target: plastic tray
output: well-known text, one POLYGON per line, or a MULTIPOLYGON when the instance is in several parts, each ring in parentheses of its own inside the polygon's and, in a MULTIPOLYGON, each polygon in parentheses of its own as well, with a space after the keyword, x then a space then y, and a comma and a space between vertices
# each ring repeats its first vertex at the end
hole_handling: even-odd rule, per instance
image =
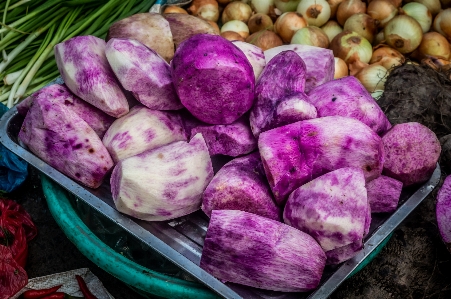
MULTIPOLYGON (((108 179, 97 189, 92 189, 82 186, 47 164, 26 149, 20 146, 17 137, 24 118, 17 113, 16 108, 11 108, 0 120, 0 141, 3 145, 59 184, 65 189, 114 222, 139 240, 147 244, 157 252, 207 286, 223 298, 276 299, 313 299, 326 298, 361 265, 367 263, 368 259, 374 252, 395 229, 424 199, 435 187, 439 183, 441 172, 438 165, 429 181, 420 187, 404 189, 401 195, 400 204, 397 210, 391 214, 373 214, 370 232, 364 241, 364 249, 357 254, 354 258, 342 264, 326 267, 320 285, 315 291, 308 293, 285 293, 262 290, 231 283, 223 283, 199 267, 204 237, 208 226, 208 218, 200 211, 171 221, 159 222, 148 222, 132 218, 120 213, 115 209, 110 190, 108 179)), ((216 169, 225 162, 220 159, 213 159, 213 164, 216 169)))

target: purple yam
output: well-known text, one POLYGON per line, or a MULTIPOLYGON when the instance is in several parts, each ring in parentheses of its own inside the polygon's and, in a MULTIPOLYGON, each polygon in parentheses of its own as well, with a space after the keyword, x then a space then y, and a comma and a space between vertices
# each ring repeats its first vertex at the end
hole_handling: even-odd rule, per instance
POLYGON ((363 170, 366 181, 370 181, 381 175, 384 158, 383 146, 380 137, 366 125, 355 119, 338 116, 331 116, 298 122, 267 131, 260 135, 258 145, 269 183, 277 202, 282 204, 288 195, 295 189, 313 179, 333 170, 345 167, 354 167, 363 170))
POLYGON ((26 116, 26 115, 34 100, 37 98, 51 99, 65 105, 69 109, 74 112, 86 122, 96 133, 101 139, 109 127, 114 122, 115 118, 108 115, 99 109, 82 100, 71 93, 65 85, 54 84, 45 87, 34 93, 17 105, 18 112, 23 115, 26 116))
POLYGON ((219 279, 244 285, 263 289, 286 292, 302 292, 314 289, 318 286, 324 269, 326 257, 323 251, 316 241, 309 235, 282 223, 243 211, 233 210, 213 210, 205 240, 200 263, 200 267, 219 279))
POLYGON ((169 64, 160 56, 155 52, 136 40, 111 38, 106 45, 106 56, 111 67, 123 87, 132 93, 138 101, 150 109, 159 110, 177 110, 183 108, 183 106, 178 98, 172 82, 171 71, 169 64))
POLYGON ((121 161, 115 166, 110 179, 113 200, 118 211, 136 218, 149 221, 162 221, 172 219, 186 215, 200 209, 202 201, 202 194, 213 177, 213 169, 208 150, 201 134, 196 134, 190 142, 180 141, 148 151, 121 161))
POLYGON ((266 65, 266 63, 264 53, 262 49, 252 44, 241 41, 232 41, 232 43, 242 51, 245 55, 252 66, 254 72, 255 80, 257 80, 260 76, 262 72, 266 65))
POLYGON ((308 94, 308 99, 316 108, 318 112, 318 117, 332 116, 336 115, 354 118, 366 124, 377 133, 381 135, 391 128, 391 124, 379 106, 370 94, 360 82, 353 76, 348 76, 343 78, 327 82, 311 90, 308 94))
POLYGON ((371 210, 372 213, 391 212, 395 211, 398 205, 403 185, 403 183, 395 179, 383 175, 367 183, 366 187, 367 191, 368 200, 370 204, 371 210))
POLYGON ((303 93, 297 93, 289 96, 281 100, 275 109, 271 118, 269 116, 267 128, 270 129, 285 125, 304 120, 312 119, 317 117, 317 110, 313 105, 308 102, 308 96, 303 93))
POLYGON ((94 130, 78 115, 58 99, 50 97, 36 97, 26 116, 19 134, 19 139, 38 157, 62 173, 88 187, 92 188, 96 188, 100 186, 105 176, 113 166, 113 162, 107 150, 94 130))
POLYGON ((230 124, 239 118, 252 107, 254 99, 254 89, 255 81, 252 67, 243 53, 229 41, 218 35, 198 34, 185 41, 179 46, 171 63, 173 81, 179 97, 183 105, 198 119, 210 124, 230 124))
POLYGON ((152 110, 142 106, 134 106, 128 114, 116 120, 110 127, 103 138, 103 142, 110 153, 112 158, 116 162, 152 149, 178 141, 186 141, 186 135, 179 115, 174 113, 162 111, 152 110))
POLYGON ((269 49, 264 52, 267 65, 276 55, 282 52, 290 50, 295 52, 302 58, 306 65, 306 75, 305 92, 307 93, 314 88, 334 79, 335 65, 334 56, 332 50, 312 46, 306 45, 290 44, 292 45, 285 45, 269 49))
POLYGON ((213 210, 241 210, 275 220, 280 220, 281 210, 274 202, 271 191, 267 182, 265 174, 259 153, 257 152, 246 156, 235 159, 229 162, 221 168, 207 187, 203 196, 202 209, 209 218, 213 210))
POLYGON ((222 125, 206 126, 202 125, 196 127, 191 130, 191 135, 194 135, 198 133, 202 134, 207 144, 211 156, 214 155, 220 154, 234 157, 247 154, 251 152, 257 148, 257 141, 253 135, 247 120, 243 117, 229 125, 222 125))
POLYGON ((436 135, 429 128, 419 123, 411 122, 396 125, 382 137, 382 140, 385 151, 385 160, 383 174, 402 182, 404 187, 425 182, 429 179, 434 171, 441 152, 441 147, 436 135))
POLYGON ((282 99, 295 93, 300 93, 304 91, 306 70, 304 61, 293 51, 284 51, 273 58, 266 66, 256 84, 255 91, 256 101, 251 111, 250 118, 250 123, 252 131, 257 138, 260 133, 270 129, 268 125, 275 109, 282 99))
POLYGON ((447 176, 445 179, 443 184, 439 191, 438 190, 436 209, 436 215, 439 231, 443 241, 450 252, 451 250, 451 176, 447 176))
POLYGON ((335 170, 319 177, 297 188, 288 198, 283 214, 283 218, 285 223, 311 235, 321 246, 327 255, 329 251, 338 250, 330 253, 327 263, 331 264, 348 259, 355 255, 358 248, 348 245, 361 242, 364 236, 368 209, 368 203, 364 175, 361 169, 347 167, 335 170))
POLYGON ((67 87, 77 96, 108 114, 117 118, 126 114, 129 110, 129 105, 125 95, 108 63, 105 53, 105 41, 99 38, 92 36, 77 36, 56 45, 54 48, 56 62, 61 75, 67 87))

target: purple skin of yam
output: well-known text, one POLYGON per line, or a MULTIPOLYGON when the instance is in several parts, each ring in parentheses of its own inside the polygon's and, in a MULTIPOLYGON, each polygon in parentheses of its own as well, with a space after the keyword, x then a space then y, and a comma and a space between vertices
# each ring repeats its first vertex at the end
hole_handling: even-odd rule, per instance
POLYGON ((54 48, 56 62, 61 75, 67 87, 77 96, 108 114, 114 117, 118 118, 129 112, 129 105, 125 95, 110 66, 105 55, 105 41, 99 38, 92 36, 77 36, 56 45, 54 48))
POLYGON ((253 287, 270 290, 286 292, 302 292, 314 289, 318 286, 324 269, 326 257, 323 251, 316 241, 309 235, 282 223, 253 214, 236 210, 213 210, 205 240, 200 263, 200 267, 219 279, 253 287))
POLYGON ((198 119, 209 124, 231 124, 239 118, 251 108, 254 100, 254 90, 255 80, 252 67, 243 52, 227 40, 218 35, 198 34, 183 42, 176 51, 174 58, 171 62, 172 76, 175 87, 182 104, 198 119))
POLYGON ((199 126, 196 127, 191 130, 191 135, 194 135, 198 133, 202 134, 207 144, 210 155, 215 155, 220 154, 234 157, 247 154, 251 152, 257 148, 257 141, 253 135, 247 120, 243 117, 229 125, 199 126))
POLYGON ((366 187, 367 189, 368 200, 370 204, 371 210, 372 213, 393 212, 397 208, 403 185, 403 183, 399 181, 389 177, 383 175, 367 183, 366 187))
POLYGON ((283 99, 292 94, 304 92, 306 71, 306 67, 304 62, 294 51, 285 51, 274 57, 266 66, 256 84, 255 91, 256 101, 250 115, 250 123, 252 131, 257 138, 260 133, 270 129, 269 124, 271 121, 274 111, 281 101, 283 99))
POLYGON ((134 95, 137 100, 147 107, 154 110, 177 110, 183 108, 183 106, 178 98, 172 82, 171 71, 169 64, 155 52, 136 40, 111 38, 106 45, 106 56, 111 67, 123 87, 134 95))
POLYGON ((66 105, 57 98, 47 97, 37 97, 34 100, 26 116, 19 134, 19 139, 36 155, 41 159, 59 171, 86 186, 92 188, 96 188, 100 186, 105 176, 113 166, 113 162, 108 152, 95 132, 86 122, 66 105))
POLYGON ((239 210, 244 211, 279 221, 281 218, 281 210, 274 202, 271 191, 267 182, 265 174, 259 153, 256 152, 249 155, 235 159, 229 162, 221 168, 207 187, 203 195, 202 209, 209 218, 213 210, 239 210))
POLYGON ((82 100, 71 93, 65 85, 53 84, 54 85, 47 86, 34 93, 17 105, 17 110, 21 115, 26 116, 27 113, 33 102, 37 98, 49 98, 65 105, 69 109, 74 112, 88 124, 96 133, 101 139, 109 127, 114 122, 115 118, 108 115, 99 109, 82 100))
POLYGON ((258 141, 258 145, 269 184, 278 203, 282 204, 293 190, 313 179, 333 170, 345 167, 353 167, 362 169, 367 182, 381 175, 384 159, 384 153, 381 138, 366 125, 355 119, 338 116, 325 117, 307 120, 272 129, 261 134, 258 141))
POLYGON ((328 259, 327 263, 341 262, 352 257, 360 249, 355 246, 344 247, 357 242, 362 242, 365 232, 368 210, 368 203, 365 186, 365 179, 362 170, 348 167, 336 170, 323 175, 296 189, 288 198, 283 214, 284 222, 310 235, 320 244, 327 255, 329 251, 335 250, 328 259))
POLYGON ((396 125, 382 137, 382 140, 385 151, 385 160, 383 174, 402 182, 405 187, 425 182, 429 179, 434 171, 441 152, 441 146, 434 132, 422 124, 413 122, 396 125))
POLYGON ((308 93, 308 99, 317 109, 318 113, 318 117, 333 116, 335 115, 354 118, 366 124, 378 134, 381 135, 391 128, 391 124, 379 106, 373 98, 360 82, 353 76, 348 76, 343 78, 327 82, 315 88, 308 93))
POLYGON ((438 190, 436 209, 436 215, 439 231, 443 240, 449 251, 451 251, 451 176, 447 176, 445 179, 443 184, 439 191, 438 190))
POLYGON ((269 49, 264 52, 267 65, 275 56, 284 51, 294 51, 302 58, 306 65, 306 73, 305 92, 307 93, 314 88, 334 79, 335 65, 334 56, 332 50, 312 46, 304 45, 293 44, 289 45, 285 45, 269 49))
POLYGON ((300 121, 305 120, 312 119, 317 117, 317 110, 313 105, 308 102, 308 96, 303 93, 299 93, 288 96, 280 101, 273 113, 272 117, 269 117, 266 127, 270 129, 300 121))

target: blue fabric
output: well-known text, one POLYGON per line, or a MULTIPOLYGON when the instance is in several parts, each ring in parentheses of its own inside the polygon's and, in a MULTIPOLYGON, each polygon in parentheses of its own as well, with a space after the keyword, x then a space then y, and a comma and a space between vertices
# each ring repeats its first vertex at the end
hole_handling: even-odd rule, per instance
MULTIPOLYGON (((24 182, 28 174, 28 170, 27 169, 28 163, 23 160, 0 144, 0 192, 8 193, 14 190, 24 182)), ((0 103, 0 117, 9 109, 6 106, 0 103)))

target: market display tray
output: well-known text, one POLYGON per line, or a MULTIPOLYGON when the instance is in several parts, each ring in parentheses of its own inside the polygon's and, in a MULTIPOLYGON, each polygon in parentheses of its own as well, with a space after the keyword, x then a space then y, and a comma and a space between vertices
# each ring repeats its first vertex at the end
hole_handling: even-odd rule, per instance
MULTIPOLYGON (((97 189, 90 189, 79 184, 50 166, 25 148, 20 145, 18 134, 23 121, 23 116, 19 115, 16 108, 11 108, 0 120, 0 143, 46 175, 64 188, 131 234, 204 284, 223 298, 234 299, 313 299, 326 298, 362 264, 366 261, 369 257, 402 222, 427 196, 439 183, 441 172, 439 164, 428 182, 419 187, 404 188, 398 208, 394 213, 373 214, 370 232, 364 241, 364 249, 357 254, 354 258, 342 264, 334 266, 326 266, 320 285, 316 290, 308 293, 285 293, 262 290, 231 283, 224 283, 203 270, 199 266, 203 243, 208 225, 208 218, 200 211, 171 221, 153 222, 138 220, 118 212, 115 208, 110 190, 109 178, 97 189)), ((223 157, 212 157, 213 165, 216 171, 229 159, 223 157)))

